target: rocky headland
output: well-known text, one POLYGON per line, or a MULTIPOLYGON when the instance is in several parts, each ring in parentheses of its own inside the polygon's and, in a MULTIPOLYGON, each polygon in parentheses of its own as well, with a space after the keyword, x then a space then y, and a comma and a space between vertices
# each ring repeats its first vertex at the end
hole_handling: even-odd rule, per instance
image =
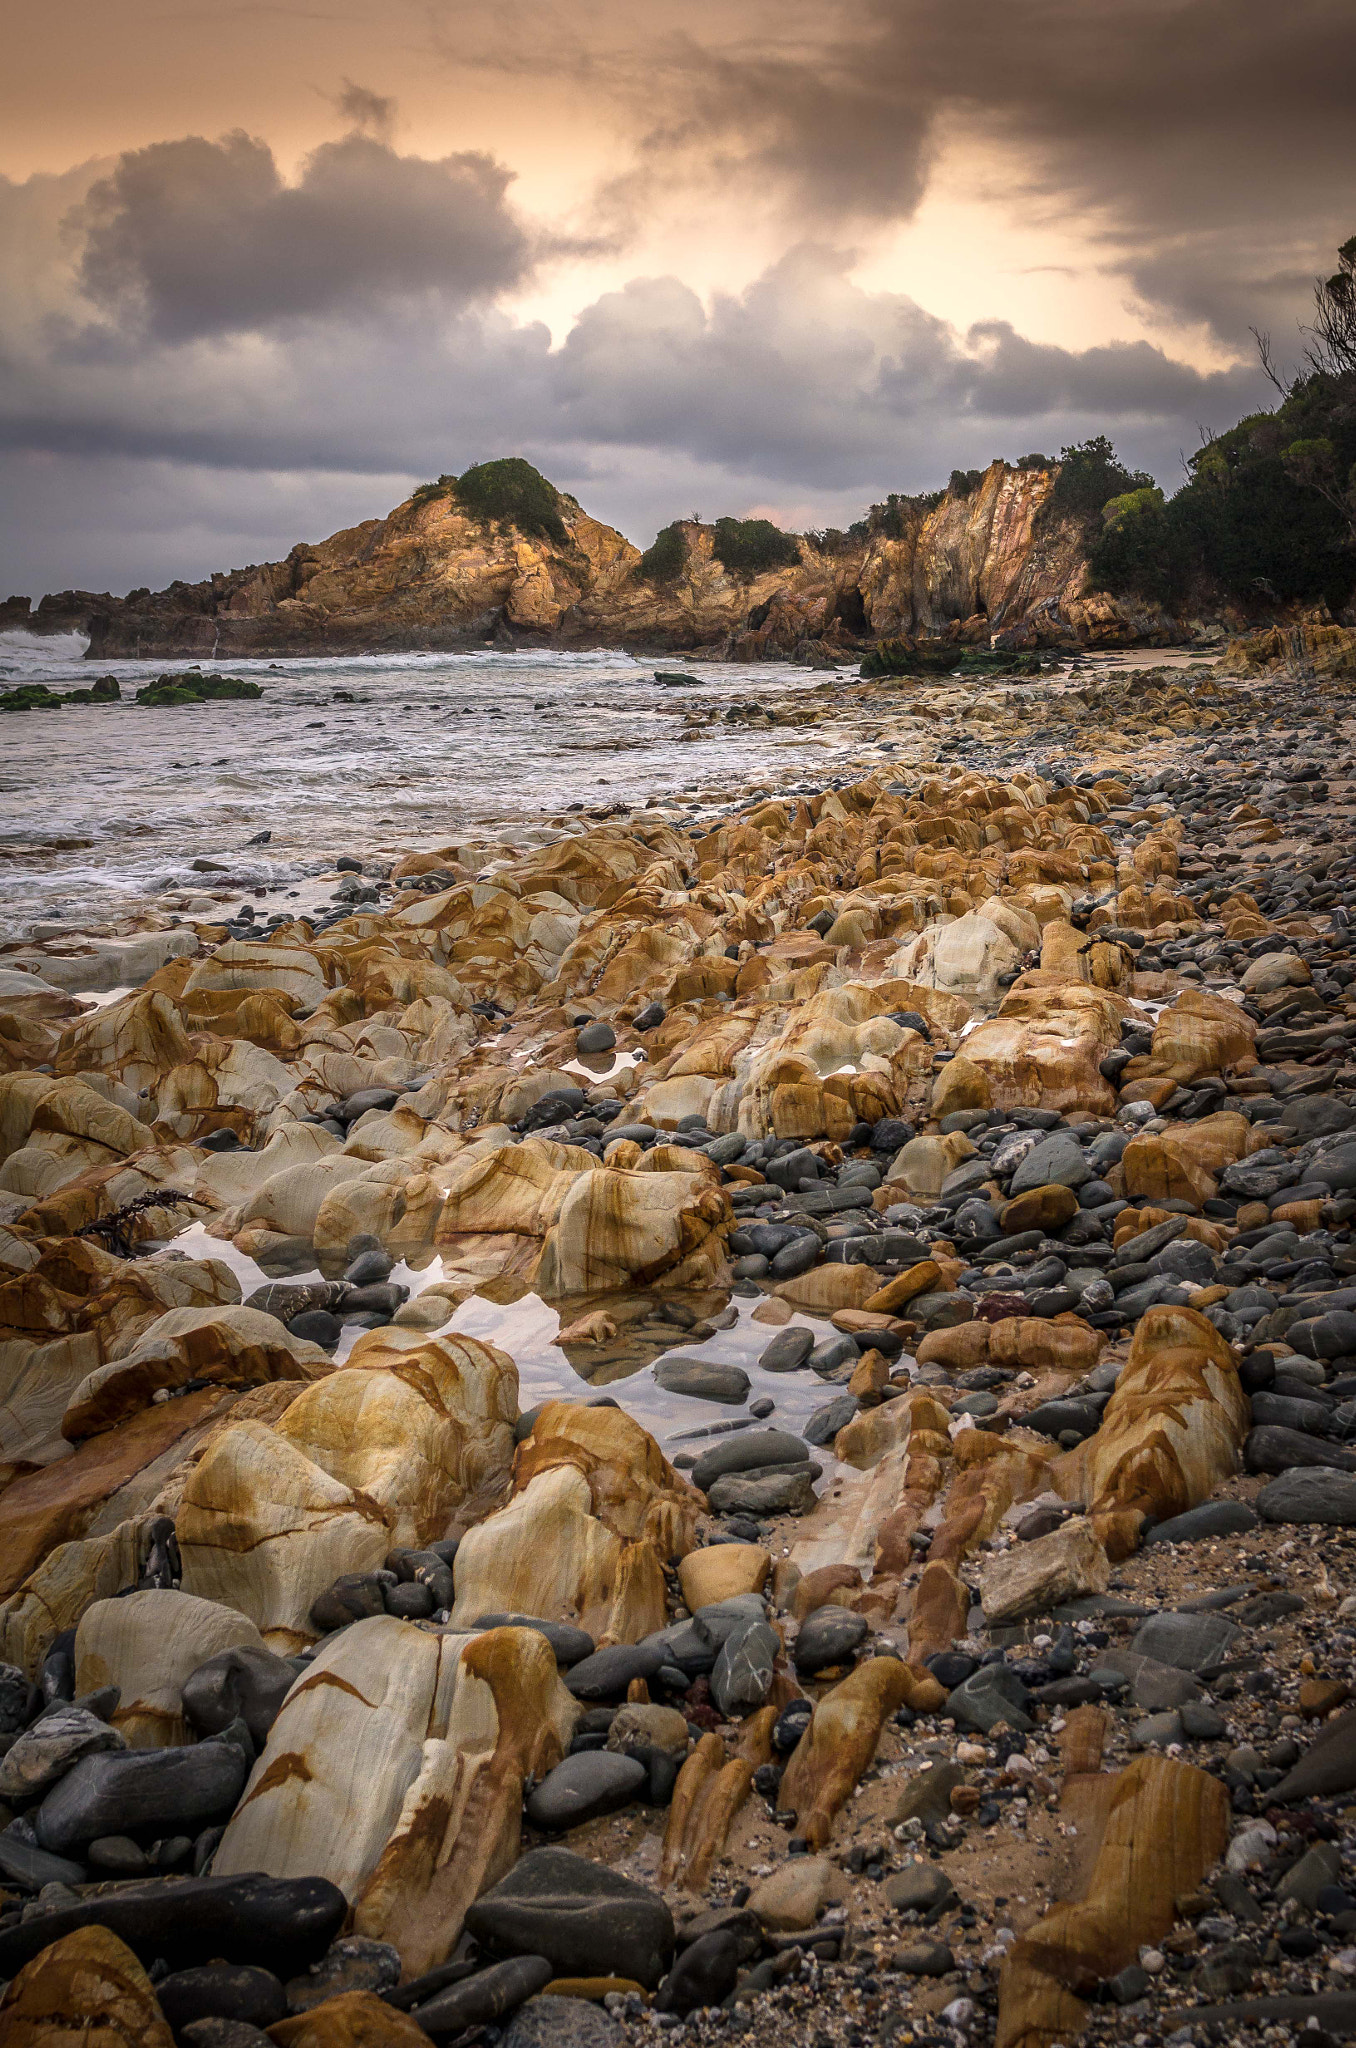
POLYGON ((860 759, 830 783, 751 787, 696 825, 682 804, 581 818, 537 849, 450 844, 370 878, 347 860, 314 915, 155 916, 0 953, 0 1922, 0 2036, 21 2048, 78 2040, 126 2048, 416 2048, 427 2041, 588 2048, 652 2041, 971 2044, 1324 2040, 1350 2031, 1356 1973, 1356 872, 1349 635, 1314 622, 1207 663, 1003 687, 860 682, 836 712, 860 759))
POLYGON ((217 658, 509 646, 683 650, 743 661, 786 655, 831 666, 884 640, 928 647, 1069 648, 1193 643, 1214 647, 1251 625, 1293 625, 1300 612, 1257 595, 1245 604, 1208 584, 1171 604, 1098 589, 1090 575, 1088 519, 1060 505, 1060 466, 1017 468, 997 462, 927 498, 894 499, 870 532, 784 539, 786 559, 768 567, 726 565, 717 527, 681 520, 666 530, 669 555, 663 567, 530 471, 549 508, 540 518, 511 506, 502 516, 464 498, 453 478, 423 488, 388 515, 291 550, 284 560, 118 597, 74 591, 0 606, 0 624, 90 634, 89 658, 217 658))

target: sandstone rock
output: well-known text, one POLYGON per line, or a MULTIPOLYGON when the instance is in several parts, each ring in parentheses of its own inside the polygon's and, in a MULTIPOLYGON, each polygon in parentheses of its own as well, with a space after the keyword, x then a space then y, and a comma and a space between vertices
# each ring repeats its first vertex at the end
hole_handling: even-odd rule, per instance
POLYGON ((771 1567, 770 1553, 757 1544, 725 1543, 689 1552, 679 1563, 679 1579, 686 1605, 694 1613, 707 1605, 743 1594, 762 1592, 771 1567))
POLYGON ((1228 1836, 1227 1792, 1219 1781, 1194 1768, 1163 1757, 1141 1757, 1121 1773, 1098 1855, 1079 1900, 1056 1906, 1010 1949, 1000 1977, 999 2038, 1003 2043, 1074 2035, 1084 2024, 1080 1992, 1109 1977, 1172 1927, 1177 1900, 1196 1888, 1222 1852, 1228 1836))
POLYGON ((1123 1554, 1124 1537, 1112 1536, 1115 1516, 1149 1514, 1163 1520, 1205 1501, 1237 1468, 1249 1410, 1231 1350, 1206 1318, 1189 1308, 1153 1307, 1139 1319, 1130 1353, 1096 1433, 1060 1462, 1058 1484, 1067 1497, 1082 1500, 1113 1556, 1123 1554))
POLYGON ((791 1859, 772 1875, 759 1880, 752 1889, 748 1904, 765 1929, 775 1933, 794 1932, 813 1926, 828 1903, 845 1895, 846 1889, 842 1873, 826 1857, 809 1856, 791 1859))
POLYGON ((173 2037, 143 1967, 125 1944, 101 1927, 88 1927, 61 1937, 17 1973, 0 2002, 0 2032, 14 2048, 173 2048, 173 2037))
MULTIPOLYGON (((250 1617, 273 1648, 294 1649, 314 1634, 309 1618, 313 1600, 343 1572, 376 1570, 391 1547, 418 1547, 441 1536, 458 1504, 507 1473, 517 1401, 517 1370, 505 1354, 474 1339, 450 1335, 407 1343, 393 1334, 305 1390, 272 1429, 245 1422, 227 1429, 214 1441, 186 1485, 178 1525, 186 1591, 233 1606, 250 1617)), ((522 1605, 518 1600, 481 1600, 480 1608, 522 1605)))
POLYGON ((278 1379, 306 1382, 325 1376, 332 1368, 328 1356, 317 1346, 292 1336, 275 1318, 247 1307, 235 1306, 169 1310, 134 1347, 91 1372, 73 1392, 62 1419, 62 1433, 72 1443, 110 1428, 143 1410, 158 1390, 178 1387, 192 1380, 227 1382, 234 1385, 270 1383, 278 1379))
POLYGON ((1089 1522, 1074 1520, 1043 1537, 1016 1544, 986 1565, 981 1581, 981 1596, 986 1622, 993 1626, 1036 1613, 1047 1614, 1054 1606, 1085 1594, 1105 1592, 1109 1582, 1111 1565, 1089 1522))
POLYGON ((233 1610, 172 1589, 134 1592, 124 1598, 98 1601, 83 1614, 76 1633, 76 1690, 79 1695, 115 1685, 121 1694, 112 1725, 135 1747, 171 1747, 191 1742, 194 1734, 185 1720, 182 1694, 185 1681, 201 1665, 224 1650, 241 1647, 263 1650, 262 1638, 252 1622, 233 1610))
POLYGON ((873 1757, 884 1719, 907 1701, 917 1682, 909 1667, 895 1658, 879 1657, 864 1662, 817 1703, 809 1727, 786 1768, 779 1794, 782 1804, 797 1813, 797 1830, 817 1849, 828 1839, 835 1817, 873 1757))

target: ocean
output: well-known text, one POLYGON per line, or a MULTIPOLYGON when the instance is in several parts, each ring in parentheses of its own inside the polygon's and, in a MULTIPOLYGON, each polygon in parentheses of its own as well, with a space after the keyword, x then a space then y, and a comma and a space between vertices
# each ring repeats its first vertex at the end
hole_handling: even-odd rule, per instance
MULTIPOLYGON (((643 660, 618 652, 476 652, 203 663, 204 670, 256 678, 264 699, 151 710, 131 704, 11 713, 0 720, 0 937, 21 937, 36 918, 84 923, 120 917, 184 892, 267 890, 271 908, 306 907, 309 883, 345 854, 373 863, 462 840, 510 840, 519 847, 557 836, 568 808, 682 802, 687 816, 731 803, 752 783, 791 787, 812 770, 821 783, 848 746, 812 729, 715 723, 699 741, 680 739, 687 712, 699 705, 729 708, 823 687, 825 675, 790 665, 688 664, 680 657, 643 660), (697 688, 670 688, 655 683, 655 669, 697 674, 697 688)), ((81 637, 0 633, 0 689, 41 680, 60 692, 114 674, 129 701, 138 686, 179 663, 85 660, 81 637)))

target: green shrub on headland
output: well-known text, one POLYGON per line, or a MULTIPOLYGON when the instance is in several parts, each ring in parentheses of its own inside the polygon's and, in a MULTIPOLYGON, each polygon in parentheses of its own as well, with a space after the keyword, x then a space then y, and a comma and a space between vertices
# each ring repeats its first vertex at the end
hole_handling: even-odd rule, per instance
POLYGON ((547 538, 559 546, 568 546, 570 538, 560 513, 561 493, 522 457, 508 457, 474 464, 458 477, 443 473, 436 481, 422 484, 411 494, 411 504, 418 509, 441 498, 455 497, 467 514, 486 523, 512 526, 524 534, 547 538))
POLYGON ((713 553, 730 574, 743 578, 751 578, 776 568, 793 566, 800 561, 800 548, 796 539, 765 519, 738 519, 724 517, 717 520, 713 532, 713 553))
MULTIPOLYGON (((1103 523, 1089 550, 1092 581, 1116 594, 1133 593, 1156 601, 1189 600, 1193 590, 1224 590, 1230 597, 1255 604, 1325 601, 1336 611, 1356 595, 1356 241, 1355 237, 1339 250, 1339 271, 1315 286, 1315 315, 1303 369, 1287 385, 1274 371, 1268 342, 1259 336, 1263 364, 1277 386, 1281 401, 1273 411, 1256 413, 1210 439, 1188 460, 1188 480, 1166 504, 1140 477, 1105 492, 1103 523)), ((1114 453, 1104 441, 1069 452, 1051 500, 1068 493, 1069 457, 1085 457, 1098 446, 1111 462, 1082 462, 1084 510, 1115 467, 1114 453)))
POLYGON ((473 465, 456 480, 456 495, 465 510, 483 521, 510 524, 525 534, 548 538, 560 546, 568 546, 569 536, 560 514, 560 496, 553 485, 522 457, 510 457, 473 465))
POLYGON ((641 579, 658 584, 671 584, 677 581, 684 571, 687 560, 687 544, 681 523, 675 521, 660 530, 650 548, 642 554, 636 573, 641 579))

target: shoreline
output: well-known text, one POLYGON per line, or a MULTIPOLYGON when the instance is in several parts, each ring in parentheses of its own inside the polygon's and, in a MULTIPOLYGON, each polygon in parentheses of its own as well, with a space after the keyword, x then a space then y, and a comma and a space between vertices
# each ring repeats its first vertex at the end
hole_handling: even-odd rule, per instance
POLYGON ((433 2037, 510 2016, 533 1991, 585 2004, 599 2048, 638 2048, 672 2023, 691 2044, 988 2040, 1013 2026, 1017 1991, 1071 2039, 1070 2000, 1093 2042, 1163 2037, 1244 1993, 1312 2002, 1312 1969, 1344 1969, 1340 1853, 1354 1853, 1356 1461, 1339 1410, 1356 1395, 1356 702, 1342 686, 1284 675, 1241 680, 1185 655, 1152 668, 1114 657, 1015 684, 858 681, 666 705, 711 741, 741 721, 762 752, 651 801, 585 803, 513 838, 325 871, 307 917, 187 916, 0 949, 1 1260, 18 1376, 0 1518, 0 1657, 66 1700, 112 1685, 98 1748, 33 1791, 19 1774, 43 1724, 24 1721, 6 1758, 36 1832, 0 1828, 0 1867, 53 1921, 0 1908, 0 1974, 45 1969, 80 1924, 110 1925, 171 1976, 223 1953, 286 2009, 342 1992, 433 2037), (223 1905, 200 1957, 192 1929, 215 1884, 262 1869, 280 1884, 268 1928, 223 1905), (1127 1901, 1088 1852, 1110 1782, 1143 1879, 1127 1901), (1113 1934, 1090 1962, 1056 1901, 1081 1881, 1113 1934), (97 1008, 76 1006, 85 959, 110 978, 97 1008), (475 1757, 481 1804, 440 1805, 475 1757), (308 1937, 289 1883, 326 1906, 308 1937))

